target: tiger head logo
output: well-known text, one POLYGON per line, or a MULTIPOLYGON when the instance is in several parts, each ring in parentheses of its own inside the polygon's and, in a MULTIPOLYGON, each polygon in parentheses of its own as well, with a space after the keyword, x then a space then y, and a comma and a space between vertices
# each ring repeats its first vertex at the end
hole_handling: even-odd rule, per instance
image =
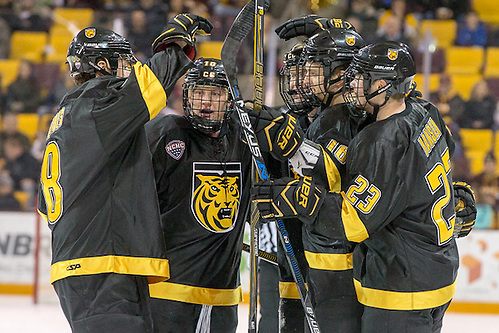
POLYGON ((396 60, 398 57, 398 50, 394 49, 388 49, 387 55, 390 60, 396 60))
POLYGON ((91 38, 95 37, 96 33, 96 29, 94 28, 88 28, 86 29, 85 30, 85 35, 87 38, 91 38))
POLYGON ((239 176, 215 176, 196 174, 196 179, 199 184, 193 193, 192 204, 193 213, 202 226, 211 231, 217 233, 230 231, 232 229, 237 216, 239 205, 240 197, 239 176))
POLYGON ((347 45, 351 46, 355 45, 355 37, 351 36, 346 36, 345 42, 346 40, 347 45))

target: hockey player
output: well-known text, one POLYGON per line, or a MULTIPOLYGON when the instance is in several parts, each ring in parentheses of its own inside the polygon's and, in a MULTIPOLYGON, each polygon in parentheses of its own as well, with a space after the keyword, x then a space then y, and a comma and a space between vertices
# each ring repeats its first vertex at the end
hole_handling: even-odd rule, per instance
MULTIPOLYGON (((364 118, 358 115, 351 118, 347 108, 342 102, 343 73, 358 49, 364 46, 364 42, 349 23, 340 19, 326 19, 311 14, 288 21, 275 30, 282 39, 296 38, 300 34, 311 38, 304 43, 299 43, 286 55, 284 65, 280 73, 280 89, 281 95, 292 113, 299 116, 302 128, 310 127, 307 132, 307 137, 315 141, 319 129, 323 132, 319 142, 328 144, 334 137, 343 149, 356 133, 360 123, 364 118), (314 120, 316 113, 320 117, 314 120)), ((306 234, 300 222, 293 219, 284 219, 302 270, 308 274, 308 264, 304 257, 302 234, 304 231, 305 253, 315 266, 311 271, 315 273, 308 280, 320 326, 342 331, 355 332, 360 325, 361 308, 355 297, 351 279, 345 279, 344 275, 352 274, 351 265, 343 264, 339 267, 326 262, 330 256, 351 256, 352 245, 347 245, 340 242, 306 234), (346 315, 332 314, 332 305, 346 315), (323 253, 329 244, 335 244, 328 247, 330 253, 323 253)), ((293 279, 283 255, 281 255, 280 270, 281 275, 280 290, 281 301, 280 308, 280 332, 303 332, 303 311, 293 279)), ((341 171, 343 162, 335 161, 341 171)))
POLYGON ((209 33, 213 27, 207 20, 196 15, 180 14, 168 22, 166 31, 154 41, 154 56, 144 64, 137 62, 127 40, 110 30, 90 27, 79 32, 70 44, 68 52, 68 61, 71 74, 78 85, 65 95, 49 128, 41 172, 38 209, 52 231, 52 257, 51 280, 73 332, 152 332, 148 287, 148 283, 156 283, 169 278, 169 268, 160 222, 153 170, 143 125, 163 108, 176 82, 191 66, 195 51, 193 40, 196 33, 209 33))
MULTIPOLYGON (((453 297, 458 264, 458 257, 455 237, 463 236, 469 231, 463 222, 474 220, 473 213, 458 211, 459 223, 455 225, 456 219, 450 161, 454 144, 437 109, 404 96, 411 92, 412 80, 416 72, 414 61, 407 46, 401 43, 388 42, 366 46, 358 52, 345 75, 353 91, 347 94, 349 104, 370 113, 377 121, 369 125, 351 141, 347 155, 345 185, 340 193, 328 192, 309 177, 303 177, 299 180, 280 180, 263 182, 255 191, 259 202, 258 207, 263 216, 299 216, 304 223, 326 237, 359 243, 353 251, 354 283, 358 299, 364 306, 362 321, 362 332, 440 331, 443 315, 453 297), (419 195, 406 195, 409 191, 419 195)), ((473 205, 471 193, 463 193, 473 205)))
MULTIPOLYGON (((236 114, 231 112, 233 107, 226 77, 221 60, 202 57, 195 62, 195 67, 188 72, 183 87, 183 100, 184 116, 170 115, 156 119, 145 125, 152 154, 163 229, 170 266, 171 277, 169 281, 149 286, 152 299, 152 310, 155 327, 161 332, 235 332, 237 325, 237 304, 243 300, 239 274, 245 216, 249 201, 250 172, 252 159, 249 149, 241 139, 241 133, 236 114)), ((289 116, 282 116, 283 124, 276 122, 276 127, 272 131, 287 127, 289 116)))

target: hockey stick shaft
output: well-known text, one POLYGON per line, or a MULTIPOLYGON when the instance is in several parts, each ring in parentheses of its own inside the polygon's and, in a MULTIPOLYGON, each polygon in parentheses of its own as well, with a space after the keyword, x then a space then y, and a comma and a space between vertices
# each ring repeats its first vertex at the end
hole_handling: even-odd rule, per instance
MULTIPOLYGON (((244 102, 240 93, 237 80, 235 59, 244 38, 252 29, 254 24, 253 13, 254 0, 251 0, 239 13, 229 31, 224 42, 221 53, 221 57, 229 83, 229 87, 235 103, 235 107, 244 137, 251 153, 253 161, 259 176, 262 179, 270 179, 255 135, 251 125, 250 120, 248 115, 244 109, 244 102)), ((287 233, 286 229, 282 220, 277 219, 276 222, 279 232, 280 240, 285 250, 284 252, 292 272, 305 313, 306 321, 312 333, 321 333, 316 318, 314 309, 311 302, 310 295, 306 287, 287 233)))
MULTIPOLYGON (((258 273, 259 251, 259 223, 260 215, 255 204, 251 203, 250 242, 250 286, 249 305, 248 328, 248 333, 256 333, 257 329, 257 314, 258 286, 259 282, 258 273)), ((254 3, 254 67, 254 100, 253 107, 255 111, 261 111, 263 104, 263 33, 264 11, 264 0, 255 0, 254 3)), ((258 183, 258 175, 252 171, 252 184, 258 183)))
MULTIPOLYGON (((276 256, 268 252, 262 250, 258 250, 258 257, 263 260, 267 262, 277 266, 278 265, 277 258, 276 256)), ((250 246, 249 244, 243 243, 243 251, 250 253, 250 246)))

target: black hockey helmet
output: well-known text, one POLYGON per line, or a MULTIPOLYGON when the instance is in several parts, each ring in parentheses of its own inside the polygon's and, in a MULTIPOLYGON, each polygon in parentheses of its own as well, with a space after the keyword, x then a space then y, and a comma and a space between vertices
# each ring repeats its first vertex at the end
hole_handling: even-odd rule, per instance
POLYGON ((210 58, 200 58, 194 62, 194 67, 187 72, 183 86, 183 105, 185 115, 193 127, 205 133, 213 133, 219 131, 227 118, 228 118, 233 107, 231 94, 229 92, 229 84, 221 60, 210 58))
POLYGON ((331 78, 335 69, 342 66, 346 69, 354 57, 358 50, 365 46, 365 41, 355 30, 340 29, 332 28, 321 32, 311 37, 307 42, 300 57, 299 66, 301 74, 300 79, 305 80, 298 85, 302 89, 307 103, 316 108, 322 104, 329 104, 333 96, 341 91, 330 92, 328 87, 344 79, 341 77, 334 79, 331 78), (325 95, 321 100, 312 89, 315 84, 306 79, 306 74, 310 69, 310 67, 318 64, 322 67, 322 73, 324 77, 323 82, 319 82, 320 86, 316 87, 325 95))
MULTIPOLYGON (((383 106, 391 96, 398 94, 408 95, 413 89, 412 83, 416 72, 416 68, 414 58, 406 44, 399 42, 388 42, 371 44, 361 49, 354 58, 346 73, 346 87, 359 75, 363 78, 363 96, 365 96, 368 103, 370 99, 386 91, 385 100, 383 104, 378 106, 383 106), (369 93, 372 83, 377 80, 386 80, 387 85, 376 91, 369 93)), ((352 95, 346 92, 345 97, 348 104, 352 107, 359 107, 357 99, 353 100, 351 96, 359 96, 358 93, 352 95)))
POLYGON ((90 77, 94 77, 96 72, 100 72, 106 74, 116 75, 120 59, 126 60, 130 65, 137 61, 133 54, 130 43, 123 37, 116 33, 108 29, 92 27, 87 27, 79 32, 70 43, 67 55, 71 76, 83 73, 90 75, 90 77), (97 61, 104 58, 107 59, 112 70, 112 73, 108 73, 97 66, 97 61))
POLYGON ((304 98, 298 88, 299 81, 298 78, 298 63, 300 56, 305 44, 304 42, 297 42, 284 56, 284 61, 279 73, 279 90, 284 102, 292 112, 298 115, 305 115, 314 109, 305 102, 304 98))

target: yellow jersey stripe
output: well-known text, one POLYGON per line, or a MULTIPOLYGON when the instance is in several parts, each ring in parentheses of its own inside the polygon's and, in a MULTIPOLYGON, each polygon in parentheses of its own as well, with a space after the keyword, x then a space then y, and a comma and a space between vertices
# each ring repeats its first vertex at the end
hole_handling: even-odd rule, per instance
POLYGON ((343 198, 341 216, 346 237, 350 241, 358 243, 370 237, 365 226, 359 217, 357 211, 352 205, 346 198, 344 192, 340 193, 343 198))
POLYGON ((348 270, 353 268, 353 253, 340 254, 326 253, 316 253, 305 251, 305 256, 310 268, 315 269, 325 270, 338 271, 348 270))
POLYGON ((218 306, 229 306, 236 305, 243 301, 242 287, 240 286, 235 289, 218 289, 198 287, 168 282, 161 282, 163 283, 154 284, 149 286, 150 296, 156 298, 164 299, 188 303, 218 306))
POLYGON ((437 307, 447 303, 453 298, 456 287, 456 281, 450 285, 439 289, 426 291, 412 292, 401 292, 381 290, 374 289, 363 287, 360 282, 354 279, 354 284, 359 302, 364 305, 377 308, 393 310, 419 310, 437 307))
POLYGON ((339 172, 335 164, 331 158, 321 146, 322 154, 324 158, 325 171, 327 176, 329 187, 329 191, 336 192, 340 192, 341 188, 341 177, 339 172))
POLYGON ((67 277, 74 276, 91 275, 105 273, 113 273, 134 275, 147 276, 149 283, 157 283, 166 280, 170 277, 169 272, 169 264, 167 259, 139 257, 132 257, 108 255, 109 256, 91 257, 81 258, 57 262, 51 265, 51 283, 67 277))
POLYGON ((166 93, 163 87, 151 69, 147 65, 143 65, 139 62, 133 65, 136 78, 143 98, 147 106, 148 110, 150 114, 150 119, 154 118, 166 105, 167 98, 166 93))
MULTIPOLYGON (((300 299, 298 289, 295 282, 287 282, 279 281, 279 292, 280 298, 295 299, 300 299)), ((307 284, 304 285, 306 286, 308 290, 308 288, 307 284)))

